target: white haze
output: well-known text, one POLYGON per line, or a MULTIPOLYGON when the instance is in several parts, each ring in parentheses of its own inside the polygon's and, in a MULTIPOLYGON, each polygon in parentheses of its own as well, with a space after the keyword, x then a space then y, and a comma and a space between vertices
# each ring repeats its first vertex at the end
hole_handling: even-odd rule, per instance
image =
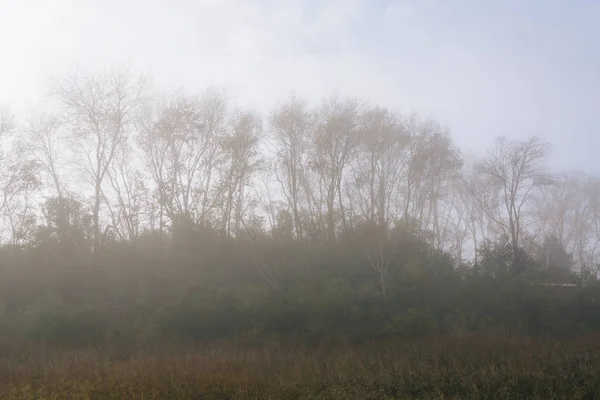
POLYGON ((454 141, 462 150, 480 152, 489 147, 497 135, 521 138, 538 135, 554 144, 552 163, 556 168, 598 171, 595 160, 600 143, 595 107, 599 103, 598 46, 599 6, 588 2, 528 1, 483 2, 460 0, 443 1, 389 0, 308 0, 259 1, 237 0, 171 1, 63 0, 0 0, 0 103, 8 103, 21 114, 41 100, 48 89, 48 77, 65 73, 77 65, 90 69, 130 63, 135 70, 150 73, 156 84, 199 90, 211 85, 227 86, 241 102, 263 112, 293 91, 313 101, 336 91, 343 95, 359 97, 401 111, 416 111, 422 116, 432 116, 449 127, 454 141))

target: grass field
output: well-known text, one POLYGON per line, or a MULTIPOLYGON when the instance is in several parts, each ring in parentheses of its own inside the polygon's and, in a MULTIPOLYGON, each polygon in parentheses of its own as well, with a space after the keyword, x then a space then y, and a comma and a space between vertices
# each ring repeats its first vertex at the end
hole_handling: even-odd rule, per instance
POLYGON ((310 347, 289 343, 250 344, 239 341, 199 345, 179 343, 145 345, 143 349, 134 350, 131 346, 109 345, 84 349, 59 348, 42 343, 1 343, 0 348, 0 399, 24 399, 591 399, 600 397, 600 335, 560 341, 517 338, 507 340, 481 334, 473 337, 428 339, 417 342, 388 342, 357 346, 347 344, 323 345, 310 347))

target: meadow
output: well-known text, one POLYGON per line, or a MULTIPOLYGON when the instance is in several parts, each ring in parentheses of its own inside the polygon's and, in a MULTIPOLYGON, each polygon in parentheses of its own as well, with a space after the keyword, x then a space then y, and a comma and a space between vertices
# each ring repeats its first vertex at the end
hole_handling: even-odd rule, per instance
POLYGON ((0 398, 13 400, 40 399, 339 399, 594 399, 600 391, 600 335, 591 335, 563 340, 519 337, 507 338, 499 333, 475 333, 462 337, 434 337, 408 341, 390 340, 366 344, 332 343, 307 345, 291 341, 261 342, 247 338, 199 344, 187 342, 149 343, 139 346, 110 344, 73 348, 49 345, 37 342, 3 343, 0 347, 0 398))

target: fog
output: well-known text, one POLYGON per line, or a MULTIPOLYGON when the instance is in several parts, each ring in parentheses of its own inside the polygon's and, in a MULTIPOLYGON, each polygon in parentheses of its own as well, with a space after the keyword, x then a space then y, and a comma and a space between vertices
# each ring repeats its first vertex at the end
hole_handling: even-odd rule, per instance
POLYGON ((471 1, 306 1, 179 1, 175 7, 163 1, 41 1, 1 1, 0 40, 3 49, 0 79, 0 101, 28 110, 46 94, 49 76, 63 74, 77 64, 91 70, 130 62, 136 71, 150 73, 158 85, 183 86, 195 92, 211 85, 226 85, 236 94, 240 102, 264 112, 293 91, 313 102, 337 90, 342 94, 366 99, 390 108, 436 118, 451 128, 453 138, 461 149, 480 152, 488 148, 496 136, 507 135, 522 138, 539 134, 556 146, 553 161, 562 168, 595 170, 596 120, 593 107, 598 101, 598 45, 595 40, 599 10, 594 2, 581 2, 567 6, 558 2, 505 2, 484 5, 471 1))
MULTIPOLYGON (((513 349, 520 349, 518 367, 473 376, 464 389, 514 374, 528 374, 551 361, 568 363, 568 351, 547 353, 548 360, 532 357, 536 345, 548 351, 559 338, 570 349, 594 350, 582 337, 599 331, 600 171, 595 162, 598 121, 592 113, 600 100, 597 41, 600 4, 508 1, 493 5, 467 1, 191 1, 31 1, 0 1, 0 332, 6 339, 6 358, 30 377, 45 372, 41 391, 65 395, 53 386, 72 379, 72 349, 90 352, 80 368, 89 385, 76 383, 78 399, 94 387, 120 398, 129 384, 165 399, 178 378, 184 388, 196 375, 178 375, 181 354, 191 353, 193 368, 206 369, 210 388, 222 380, 254 382, 214 398, 281 396, 284 380, 299 391, 316 370, 349 398, 349 382, 335 383, 336 376, 351 377, 344 356, 360 364, 361 399, 380 383, 367 366, 378 362, 382 372, 420 370, 418 379, 400 384, 397 395, 412 393, 407 387, 439 370, 465 377, 474 365, 486 365, 489 354, 508 360, 513 349), (410 358, 399 368, 384 350, 390 345, 398 358, 413 344, 433 357, 424 363, 410 358), (99 365, 125 383, 113 387, 87 374, 99 365), (56 370, 36 361, 21 362, 23 347, 37 345, 29 360, 62 360, 56 370), (135 381, 150 365, 160 369, 165 381, 135 381), (236 375, 239 368, 250 369, 256 360, 262 362, 255 375, 236 375), (455 366, 446 366, 443 348, 454 351, 455 366), (286 378, 269 387, 278 365, 286 378)), ((467 396, 468 391, 453 392, 442 378, 419 395, 467 396)), ((12 376, 0 388, 20 388, 27 378, 12 376)), ((184 399, 206 390, 193 384, 184 399)), ((506 385, 506 393, 522 394, 523 387, 506 385)))

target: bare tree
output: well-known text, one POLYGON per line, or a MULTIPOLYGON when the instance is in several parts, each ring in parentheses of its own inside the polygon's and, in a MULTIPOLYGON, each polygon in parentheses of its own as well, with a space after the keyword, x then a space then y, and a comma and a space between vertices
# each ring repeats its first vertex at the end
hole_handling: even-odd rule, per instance
MULTIPOLYGON (((168 110, 175 106, 172 101, 164 96, 158 96, 152 101, 144 104, 136 120, 137 130, 136 142, 144 156, 143 158, 147 172, 154 184, 153 197, 158 206, 158 210, 147 210, 158 215, 158 228, 161 239, 165 225, 165 214, 172 218, 174 213, 168 189, 168 167, 171 128, 172 124, 165 120, 168 116, 168 110)), ((154 226, 154 215, 150 224, 154 226)))
MULTIPOLYGON (((11 164, 5 166, 6 168, 4 178, 2 181, 2 205, 1 209, 5 218, 9 225, 11 236, 11 244, 15 246, 31 242, 36 229, 37 216, 36 215, 34 195, 40 188, 42 184, 38 177, 40 166, 35 160, 31 160, 14 158, 11 164)), ((24 151, 22 150, 18 153, 23 156, 24 151)))
POLYGON ((225 93, 210 89, 199 96, 193 96, 177 93, 164 97, 144 111, 139 121, 140 133, 138 137, 139 146, 144 153, 146 162, 159 194, 161 207, 172 222, 178 218, 183 217, 201 225, 206 225, 215 217, 214 213, 220 194, 219 180, 220 166, 223 162, 222 140, 226 135, 229 122, 228 103, 225 93))
POLYGON ((481 246, 485 241, 497 236, 507 235, 507 233, 502 231, 503 225, 499 226, 494 222, 500 213, 499 199, 497 191, 489 184, 489 180, 484 176, 479 173, 478 160, 474 157, 468 157, 463 166, 459 180, 465 193, 461 196, 466 212, 467 223, 473 246, 473 260, 475 265, 478 265, 479 257, 478 253, 481 246))
MULTIPOLYGON (((451 243, 450 249, 456 256, 458 263, 464 260, 463 252, 465 244, 472 230, 470 218, 470 207, 472 203, 471 197, 467 189, 466 190, 461 177, 457 177, 449 182, 449 195, 445 202, 450 210, 447 215, 447 228, 451 243)), ((474 239, 474 247, 476 250, 476 239, 474 239)))
POLYGON ((1 195, 0 212, 8 223, 11 236, 10 240, 13 245, 21 244, 30 239, 34 229, 36 218, 32 194, 38 190, 42 183, 38 180, 39 164, 34 160, 28 158, 22 141, 12 135, 16 128, 16 117, 6 106, 0 109, 0 171, 0 185, 1 195))
POLYGON ((597 266, 600 265, 598 250, 600 250, 600 179, 596 175, 591 177, 581 177, 577 182, 575 197, 571 203, 567 215, 572 222, 573 227, 567 231, 573 234, 573 252, 575 264, 584 278, 588 278, 597 274, 597 266))
POLYGON ((223 170, 222 189, 224 199, 222 223, 226 233, 229 237, 232 232, 232 219, 235 225, 233 230, 237 236, 241 231, 241 222, 243 217, 245 196, 247 187, 258 170, 261 164, 258 145, 263 126, 258 116, 248 113, 240 113, 233 122, 232 132, 223 138, 222 143, 225 161, 223 170))
POLYGON ((406 167, 405 149, 408 142, 408 137, 399 115, 384 109, 373 107, 364 114, 364 126, 361 136, 360 149, 356 159, 352 166, 353 176, 352 186, 355 190, 349 195, 355 199, 364 219, 381 227, 388 227, 390 222, 391 206, 399 187, 401 177, 406 167))
POLYGON ((94 251, 98 250, 101 240, 100 216, 102 199, 102 185, 119 149, 128 139, 133 127, 132 122, 138 108, 142 102, 146 85, 143 77, 135 78, 127 69, 97 73, 83 73, 78 71, 55 81, 52 94, 61 106, 71 130, 71 143, 79 156, 83 157, 85 161, 79 166, 93 187, 93 204, 92 208, 94 232, 94 251))
POLYGON ((495 146, 483 160, 478 164, 477 169, 485 179, 487 184, 491 187, 498 200, 495 204, 482 197, 477 197, 479 205, 494 222, 499 227, 508 234, 512 247, 516 250, 520 244, 525 222, 523 217, 533 195, 541 188, 552 182, 550 174, 546 170, 544 162, 549 154, 549 144, 537 138, 521 141, 501 138, 496 141, 495 146))
POLYGON ((355 228, 352 236, 354 239, 353 247, 359 250, 368 262, 368 265, 378 274, 380 289, 384 305, 387 301, 387 281, 389 273, 389 269, 393 261, 389 254, 390 241, 385 227, 380 226, 370 221, 366 221, 355 228))
POLYGON ((107 175, 110 183, 112 197, 106 196, 106 191, 103 190, 106 202, 111 218, 113 229, 121 240, 131 240, 137 238, 140 232, 141 223, 144 203, 144 198, 148 197, 149 193, 143 176, 139 169, 135 168, 132 161, 136 159, 134 150, 126 145, 121 145, 114 157, 114 161, 107 172, 107 175), (114 206, 111 202, 111 198, 114 198, 114 206))
POLYGON ((63 124, 58 115, 40 112, 32 115, 24 129, 27 136, 27 147, 34 158, 40 165, 49 177, 59 198, 63 198, 63 184, 60 172, 61 167, 59 154, 62 136, 60 130, 63 124))
POLYGON ((591 232, 592 224, 589 215, 595 215, 593 204, 589 202, 593 197, 593 185, 589 185, 587 181, 577 176, 564 175, 555 180, 553 185, 547 185, 535 199, 534 208, 535 216, 538 220, 538 228, 542 234, 542 239, 551 236, 555 237, 561 245, 568 249, 573 250, 575 237, 580 235, 584 226, 588 236, 591 232))
POLYGON ((419 232, 434 232, 434 246, 439 249, 443 249, 447 236, 449 219, 452 212, 451 203, 444 202, 444 198, 447 194, 449 183, 457 176, 462 164, 462 159, 459 151, 452 144, 447 131, 443 129, 436 123, 430 121, 420 133, 419 143, 411 157, 411 164, 416 167, 410 169, 413 173, 415 208, 415 212, 412 216, 419 226, 419 232))
POLYGON ((331 98, 323 102, 316 114, 315 128, 311 137, 310 163, 313 171, 318 175, 319 191, 325 205, 325 222, 328 241, 335 239, 336 215, 336 201, 339 208, 342 225, 346 228, 346 221, 344 207, 342 185, 347 168, 358 147, 361 124, 361 112, 359 103, 352 100, 342 101, 336 98, 331 98))
POLYGON ((8 106, 0 107, 0 135, 4 135, 12 131, 15 127, 15 117, 9 109, 8 106))
POLYGON ((302 192, 306 187, 305 171, 308 163, 308 147, 307 143, 311 127, 310 115, 305 102, 297 98, 291 98, 273 111, 270 117, 271 139, 271 150, 275 158, 275 177, 281 189, 282 194, 290 206, 293 215, 296 238, 303 239, 303 229, 301 215, 302 192))
MULTIPOLYGON (((461 167, 462 161, 460 153, 452 144, 447 131, 433 120, 420 121, 416 116, 412 115, 405 121, 406 129, 410 136, 410 140, 407 147, 407 165, 404 183, 404 208, 403 213, 404 219, 413 221, 418 227, 421 234, 433 231, 440 233, 443 229, 442 215, 439 209, 446 184, 457 174, 461 167)), ((441 248, 441 241, 443 235, 439 235, 434 244, 441 248)))

